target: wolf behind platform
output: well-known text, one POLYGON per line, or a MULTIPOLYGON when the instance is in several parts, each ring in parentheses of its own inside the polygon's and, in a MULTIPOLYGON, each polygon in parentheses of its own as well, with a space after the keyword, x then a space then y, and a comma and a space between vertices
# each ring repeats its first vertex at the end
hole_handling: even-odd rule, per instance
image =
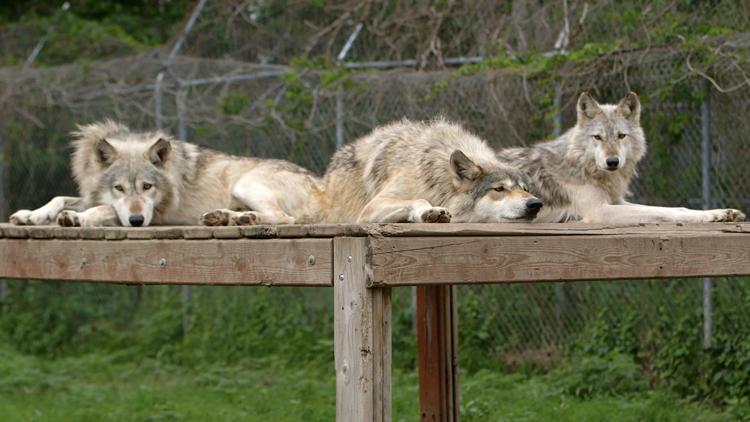
POLYGON ((579 221, 594 223, 627 225, 631 224, 669 222, 691 223, 737 221, 745 218, 741 211, 733 209, 695 210, 632 204, 625 200, 631 180, 636 176, 636 166, 646 152, 646 144, 644 132, 640 124, 641 105, 637 95, 631 92, 616 105, 599 104, 587 93, 580 94, 577 104, 577 124, 555 140, 542 142, 527 148, 509 148, 498 151, 497 156, 500 161, 525 171, 532 177, 536 193, 546 204, 534 222, 552 222, 579 221))

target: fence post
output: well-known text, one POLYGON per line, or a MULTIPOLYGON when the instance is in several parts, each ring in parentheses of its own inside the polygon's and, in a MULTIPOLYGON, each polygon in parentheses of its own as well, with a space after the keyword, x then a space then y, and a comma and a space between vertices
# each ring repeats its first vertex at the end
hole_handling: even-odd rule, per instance
POLYGON ((367 254, 367 238, 335 237, 334 242, 334 347, 336 375, 336 420, 341 422, 348 421, 367 421, 388 422, 391 418, 391 288, 366 288, 367 276, 369 272, 367 254))
MULTIPOLYGON (((339 86, 336 93, 336 112, 335 116, 336 132, 336 149, 340 148, 344 143, 344 94, 343 87, 339 86)), ((341 65, 346 58, 353 44, 354 43, 363 27, 363 25, 360 21, 355 27, 355 28, 348 38, 337 57, 337 64, 341 65)))
POLYGON ((448 285, 439 285, 435 286, 417 286, 417 327, 420 407, 420 421, 458 422, 460 416, 458 379, 457 326, 457 315, 455 295, 455 287, 448 285))
MULTIPOLYGON (((7 200, 5 196, 5 182, 4 178, 5 172, 5 156, 3 143, 4 127, 1 120, 0 123, 0 222, 5 222, 7 219, 7 200)), ((8 296, 7 285, 5 279, 0 278, 0 314, 4 315, 6 311, 8 296)))
MULTIPOLYGON (((705 95, 701 102, 701 148, 702 170, 702 201, 704 210, 712 208, 711 193, 711 165, 710 108, 710 103, 711 89, 707 82, 705 88, 705 95)), ((713 320, 712 288, 713 284, 713 279, 707 277, 703 279, 703 301, 704 327, 703 344, 704 348, 709 348, 712 342, 713 320)))
POLYGON ((48 38, 55 31, 55 27, 59 20, 62 16, 70 7, 70 2, 64 2, 60 10, 55 14, 50 23, 45 34, 38 42, 28 57, 24 64, 24 68, 30 67, 36 59, 45 45, 48 38))
MULTIPOLYGON (((185 41, 203 10, 206 4, 207 0, 199 0, 192 12, 190 17, 180 33, 172 48, 166 58, 163 69, 157 74, 154 86, 155 116, 156 126, 160 131, 163 127, 162 104, 162 85, 165 72, 169 74, 175 82, 177 86, 176 99, 175 97, 178 117, 178 136, 180 140, 187 141, 186 107, 184 86, 180 80, 174 73, 171 66, 173 60, 181 49, 185 41)), ((182 323, 183 335, 187 335, 191 325, 190 317, 191 287, 188 285, 182 285, 182 300, 183 304, 182 315, 182 323)))
MULTIPOLYGON (((563 311, 565 299, 564 292, 564 283, 554 283, 555 301, 555 319, 557 326, 557 341, 559 342, 563 335, 563 311)), ((555 138, 560 137, 562 129, 562 91, 560 82, 558 81, 555 85, 555 95, 553 101, 553 106, 556 110, 553 122, 553 133, 555 138)))
MULTIPOLYGON (((178 138, 183 141, 188 141, 188 135, 186 117, 187 110, 186 107, 186 91, 180 84, 178 80, 178 86, 175 99, 178 117, 178 138)), ((191 294, 191 285, 181 285, 183 306, 182 315, 182 321, 183 335, 187 335, 191 326, 190 312, 191 294)))
POLYGON ((336 112, 335 116, 336 130, 336 149, 338 150, 344 143, 344 98, 343 88, 339 87, 336 93, 336 112))

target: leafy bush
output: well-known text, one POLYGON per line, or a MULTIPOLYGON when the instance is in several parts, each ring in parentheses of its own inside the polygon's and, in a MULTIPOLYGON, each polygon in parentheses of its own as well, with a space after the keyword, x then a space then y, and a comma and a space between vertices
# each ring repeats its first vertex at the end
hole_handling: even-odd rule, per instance
POLYGON ((550 374, 563 393, 581 399, 586 399, 596 396, 623 396, 634 393, 644 391, 648 386, 640 367, 634 362, 632 357, 618 353, 610 353, 604 356, 590 356, 572 357, 563 365, 550 374))

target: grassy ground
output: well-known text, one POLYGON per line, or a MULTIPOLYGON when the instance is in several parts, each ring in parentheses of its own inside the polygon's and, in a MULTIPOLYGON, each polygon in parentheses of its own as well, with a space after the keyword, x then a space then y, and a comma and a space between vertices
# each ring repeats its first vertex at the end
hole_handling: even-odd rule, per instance
MULTIPOLYGON (((0 347, 0 418, 4 421, 228 421, 241 420, 278 421, 332 421, 335 415, 335 390, 334 377, 329 368, 288 368, 278 363, 241 362, 231 366, 213 365, 198 369, 166 365, 155 360, 145 360, 139 363, 114 363, 108 358, 97 355, 49 361, 22 355, 0 347)), ((730 420, 727 416, 707 407, 681 401, 657 391, 648 391, 621 397, 596 397, 583 401, 562 394, 549 376, 526 377, 482 371, 461 377, 463 421, 545 421, 709 421, 730 420)), ((418 421, 416 374, 396 372, 394 376, 394 421, 418 421)))

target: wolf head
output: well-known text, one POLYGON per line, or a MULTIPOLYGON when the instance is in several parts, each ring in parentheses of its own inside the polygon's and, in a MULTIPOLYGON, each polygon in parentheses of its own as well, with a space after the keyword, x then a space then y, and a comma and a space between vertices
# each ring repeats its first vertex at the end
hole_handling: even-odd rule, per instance
POLYGON ((450 165, 454 180, 454 186, 459 192, 463 192, 469 198, 468 205, 474 208, 466 213, 468 221, 493 222, 528 220, 535 218, 543 205, 542 201, 529 193, 530 180, 529 176, 517 169, 501 165, 478 165, 459 150, 455 150, 450 157, 450 165))
POLYGON ((172 143, 167 136, 159 132, 143 133, 132 132, 125 126, 109 121, 80 127, 74 134, 76 138, 72 166, 81 194, 90 206, 101 205, 111 205, 115 210, 122 226, 146 226, 151 224, 156 210, 165 207, 174 199, 171 180, 168 170, 172 153, 172 143))
POLYGON ((644 134, 640 124, 640 102, 638 96, 632 92, 628 93, 617 105, 605 104, 599 104, 588 93, 584 92, 579 97, 577 104, 577 122, 572 146, 577 152, 593 162, 597 171, 606 172, 615 172, 626 167, 632 168, 645 154, 646 146, 644 134))

